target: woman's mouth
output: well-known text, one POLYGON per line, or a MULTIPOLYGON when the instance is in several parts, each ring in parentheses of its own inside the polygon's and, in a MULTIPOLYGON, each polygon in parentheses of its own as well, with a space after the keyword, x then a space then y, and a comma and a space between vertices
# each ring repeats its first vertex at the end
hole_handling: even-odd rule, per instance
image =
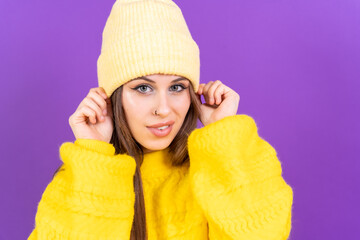
POLYGON ((173 124, 169 125, 168 125, 156 128, 152 127, 147 127, 150 131, 151 132, 156 136, 158 137, 162 137, 166 136, 171 132, 173 124))

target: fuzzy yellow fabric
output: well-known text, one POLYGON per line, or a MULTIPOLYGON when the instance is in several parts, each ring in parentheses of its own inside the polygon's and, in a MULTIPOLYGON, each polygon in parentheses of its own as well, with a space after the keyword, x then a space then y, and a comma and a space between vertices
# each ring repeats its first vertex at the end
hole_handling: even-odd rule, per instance
MULTIPOLYGON (((145 202, 148 236, 148 240, 163 239, 232 239, 261 240, 272 239, 283 240, 289 237, 291 226, 293 191, 283 178, 281 164, 273 147, 259 136, 255 122, 249 115, 230 116, 193 131, 188 138, 188 148, 190 159, 190 166, 175 167, 171 166, 167 149, 146 154, 141 169, 145 202)), ((136 164, 133 158, 125 154, 114 155, 115 150, 112 144, 100 141, 87 139, 78 139, 74 143, 68 142, 61 144, 60 154, 64 167, 47 186, 38 205, 34 228, 28 239, 84 239, 88 240, 103 239, 129 239, 134 212, 135 195, 133 189, 133 176, 135 172, 136 164)))

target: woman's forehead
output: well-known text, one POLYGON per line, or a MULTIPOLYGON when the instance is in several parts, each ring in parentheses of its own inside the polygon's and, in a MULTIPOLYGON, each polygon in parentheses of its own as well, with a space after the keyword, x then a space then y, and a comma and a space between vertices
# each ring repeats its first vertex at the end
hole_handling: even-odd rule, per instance
POLYGON ((148 75, 139 77, 132 80, 130 81, 141 80, 145 80, 149 82, 155 83, 160 83, 177 82, 183 80, 189 80, 186 78, 181 76, 173 75, 154 74, 153 74, 152 75, 148 75))

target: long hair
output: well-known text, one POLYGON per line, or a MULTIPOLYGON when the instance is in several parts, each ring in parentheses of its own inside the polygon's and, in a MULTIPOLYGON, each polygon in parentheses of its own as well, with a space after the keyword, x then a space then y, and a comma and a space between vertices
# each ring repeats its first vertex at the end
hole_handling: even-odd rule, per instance
MULTIPOLYGON (((143 161, 144 154, 140 145, 133 137, 126 119, 122 103, 122 95, 123 85, 114 91, 110 98, 112 103, 114 130, 110 142, 115 147, 115 154, 127 154, 133 157, 136 162, 136 169, 133 179, 133 183, 135 195, 134 215, 130 238, 130 240, 146 240, 147 238, 146 220, 144 198, 140 167, 143 161)), ((191 102, 190 106, 182 126, 177 134, 169 146, 169 151, 171 158, 171 162, 173 166, 180 166, 185 164, 189 164, 189 158, 187 146, 187 140, 189 135, 197 126, 197 119, 199 118, 200 110, 200 102, 196 100, 198 98, 193 89, 192 84, 189 84, 189 90, 191 102)), ((53 178, 63 165, 63 164, 53 173, 53 178)))
MULTIPOLYGON (((146 220, 143 190, 140 168, 143 161, 144 154, 140 145, 133 137, 125 117, 125 113, 122 104, 122 92, 123 86, 120 86, 111 96, 111 100, 113 105, 114 129, 112 137, 110 141, 115 147, 115 154, 121 154, 125 153, 133 157, 136 162, 136 168, 133 180, 135 195, 134 218, 130 238, 132 240, 143 240, 147 239, 146 220)), ((173 166, 178 166, 189 163, 189 157, 187 147, 187 139, 191 132, 196 128, 200 110, 200 105, 196 100, 197 97, 193 89, 192 83, 189 88, 191 103, 183 124, 179 131, 169 146, 169 151, 171 158, 171 162, 173 166)))

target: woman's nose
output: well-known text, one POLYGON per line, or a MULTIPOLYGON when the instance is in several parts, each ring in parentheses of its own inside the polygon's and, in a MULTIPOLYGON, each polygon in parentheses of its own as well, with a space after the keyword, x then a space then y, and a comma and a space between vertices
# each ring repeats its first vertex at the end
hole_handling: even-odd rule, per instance
POLYGON ((171 111, 170 102, 166 93, 160 93, 162 94, 158 94, 157 99, 155 102, 154 111, 156 110, 157 115, 163 116, 163 117, 168 115, 170 112, 171 111))

